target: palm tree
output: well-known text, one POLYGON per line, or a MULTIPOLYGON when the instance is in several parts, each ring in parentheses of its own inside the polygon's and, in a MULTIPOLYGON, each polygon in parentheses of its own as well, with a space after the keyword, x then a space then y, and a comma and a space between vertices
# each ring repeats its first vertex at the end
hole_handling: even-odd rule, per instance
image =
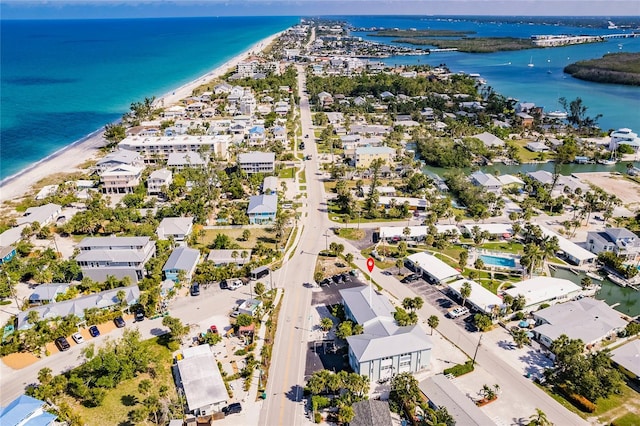
POLYGON ((553 422, 549 421, 546 415, 541 409, 537 408, 536 409, 536 413, 531 416, 530 415, 529 421, 526 425, 535 426, 553 426, 553 422))
POLYGON ((540 264, 543 257, 543 253, 541 249, 536 243, 530 243, 524 246, 524 253, 521 258, 520 262, 522 266, 528 269, 529 276, 532 276, 533 272, 540 264))
POLYGON ((462 306, 464 306, 466 302, 466 300, 471 294, 471 287, 469 283, 470 282, 465 281, 460 290, 460 294, 463 299, 462 306))
POLYGON ((528 333, 524 330, 519 330, 512 332, 512 334, 513 338, 518 348, 522 348, 526 343, 526 345, 530 344, 530 339, 527 334, 528 333))
POLYGON ((431 335, 433 334, 433 330, 436 329, 439 324, 439 319, 436 315, 432 315, 428 318, 427 322, 429 326, 431 329, 431 335))

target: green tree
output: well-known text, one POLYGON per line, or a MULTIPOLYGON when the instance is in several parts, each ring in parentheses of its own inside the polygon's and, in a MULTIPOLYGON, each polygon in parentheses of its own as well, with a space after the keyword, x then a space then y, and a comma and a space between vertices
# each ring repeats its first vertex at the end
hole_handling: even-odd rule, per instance
POLYGON ((254 286, 253 291, 254 289, 254 291, 258 297, 262 297, 265 291, 265 285, 261 282, 257 282, 254 286))
POLYGON ((242 239, 243 241, 247 241, 250 239, 251 235, 251 231, 248 229, 244 229, 242 233, 242 239))
POLYGON ((467 250, 464 250, 460 252, 459 257, 459 261, 458 263, 461 269, 462 269, 466 268, 469 255, 467 250))
POLYGON ((527 334, 527 330, 525 330, 520 329, 516 331, 512 331, 512 335, 514 340, 518 348, 522 348, 525 345, 529 345, 530 343, 530 339, 527 334))
POLYGON ((248 326, 252 324, 253 323, 253 319, 250 315, 246 314, 241 314, 236 317, 236 325, 239 326, 248 326))
POLYGON ((342 424, 349 424, 355 417, 355 413, 352 407, 348 405, 344 404, 344 405, 339 406, 337 419, 338 417, 338 422, 342 424))
POLYGON ((481 331, 487 331, 491 329, 493 325, 493 323, 490 316, 489 316, 485 314, 478 313, 474 315, 474 323, 477 328, 481 331))
POLYGON ((428 318, 427 322, 429 326, 431 329, 431 334, 433 334, 433 330, 437 328, 439 324, 439 319, 436 315, 432 315, 428 318))
POLYGON ((350 336, 353 335, 353 323, 350 321, 344 321, 339 324, 339 325, 336 331, 336 336, 341 339, 345 339, 350 336))
POLYGON ((464 306, 468 297, 470 297, 472 291, 469 282, 465 281, 461 287, 460 292, 460 294, 463 299, 462 306, 464 306))
POLYGON ((189 327, 184 325, 180 319, 169 316, 165 316, 162 321, 162 325, 168 328, 171 336, 172 340, 178 341, 182 339, 189 331, 189 327))
POLYGON ((419 401, 421 397, 421 392, 419 388, 417 380, 409 372, 404 372, 396 375, 391 379, 391 388, 389 397, 394 406, 399 409, 407 405, 415 405, 417 401, 419 401))
POLYGON ((532 426, 553 426, 553 422, 549 421, 546 415, 541 409, 537 408, 536 409, 536 413, 530 416, 527 425, 532 426))
POLYGON ((324 317, 320 322, 320 327, 324 332, 328 332, 333 326, 333 322, 330 318, 326 317, 324 317))

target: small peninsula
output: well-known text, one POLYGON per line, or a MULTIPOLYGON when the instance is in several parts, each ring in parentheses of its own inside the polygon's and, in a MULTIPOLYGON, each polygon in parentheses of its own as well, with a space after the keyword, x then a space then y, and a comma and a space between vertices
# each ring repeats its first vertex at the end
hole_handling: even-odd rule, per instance
POLYGON ((569 65, 564 68, 564 72, 571 75, 576 78, 594 82, 618 84, 640 86, 640 53, 614 53, 605 55, 601 58, 581 61, 569 65))

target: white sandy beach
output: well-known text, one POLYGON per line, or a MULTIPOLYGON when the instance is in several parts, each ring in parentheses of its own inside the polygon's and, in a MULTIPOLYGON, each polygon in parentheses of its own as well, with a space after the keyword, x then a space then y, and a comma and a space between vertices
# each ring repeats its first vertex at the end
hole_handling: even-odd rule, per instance
MULTIPOLYGON (((100 153, 99 148, 104 146, 103 129, 98 129, 83 139, 65 147, 53 154, 34 164, 17 174, 4 180, 0 186, 0 203, 24 197, 32 191, 33 186, 46 177, 58 173, 67 173, 77 171, 79 166, 88 161, 97 157, 100 153)), ((155 103, 156 107, 167 107, 191 95, 192 91, 199 86, 207 83, 225 74, 230 68, 234 68, 247 57, 259 52, 277 38, 283 32, 279 32, 260 41, 250 47, 230 60, 204 75, 158 98, 155 103)))

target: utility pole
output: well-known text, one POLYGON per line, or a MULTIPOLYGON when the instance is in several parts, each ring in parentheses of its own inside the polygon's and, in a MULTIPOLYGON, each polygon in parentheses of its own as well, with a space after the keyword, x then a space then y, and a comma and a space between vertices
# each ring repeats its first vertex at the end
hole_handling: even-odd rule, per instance
POLYGON ((472 366, 475 365, 475 362, 478 351, 480 346, 481 346, 481 341, 483 336, 481 333, 475 350, 474 356, 472 362, 472 366))

